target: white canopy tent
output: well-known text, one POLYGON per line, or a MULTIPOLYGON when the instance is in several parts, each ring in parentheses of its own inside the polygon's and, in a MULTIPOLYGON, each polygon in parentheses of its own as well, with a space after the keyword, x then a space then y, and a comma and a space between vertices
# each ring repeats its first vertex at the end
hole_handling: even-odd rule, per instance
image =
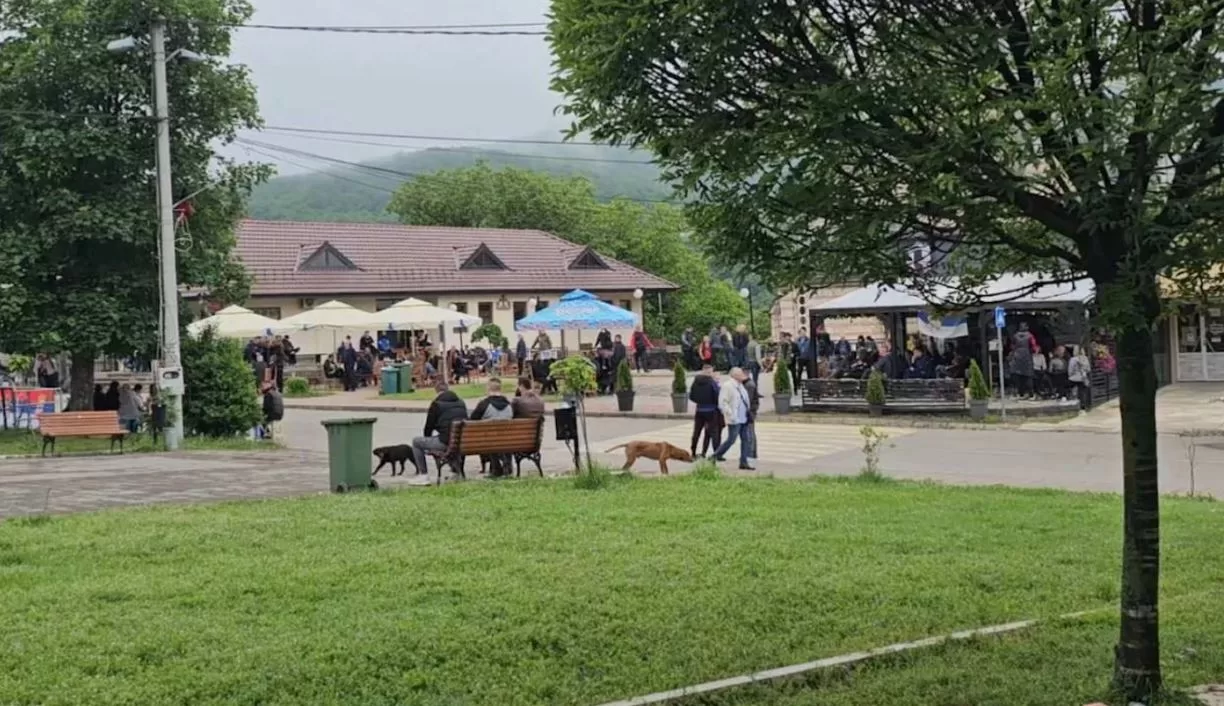
POLYGON ((187 327, 188 333, 194 337, 198 337, 207 329, 213 330, 217 336, 225 338, 248 338, 269 335, 277 330, 281 322, 255 313, 241 306, 231 305, 206 318, 190 323, 187 327))
MULTIPOLYGON (((1009 309, 1036 309, 1074 304, 1087 304, 1095 298, 1094 282, 1087 278, 1059 284, 1042 284, 1039 276, 1027 274, 1006 274, 998 277, 970 293, 979 302, 970 308, 977 310, 1002 306, 1009 309)), ((832 316, 855 314, 916 312, 934 308, 942 300, 970 298, 952 283, 936 286, 934 303, 902 286, 870 285, 854 290, 834 299, 810 307, 811 311, 832 316)))

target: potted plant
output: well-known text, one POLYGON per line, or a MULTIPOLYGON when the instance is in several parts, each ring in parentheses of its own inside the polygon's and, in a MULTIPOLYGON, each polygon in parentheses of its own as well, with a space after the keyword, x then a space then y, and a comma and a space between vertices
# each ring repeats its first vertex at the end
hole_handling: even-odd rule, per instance
POLYGON ((865 397, 868 407, 870 416, 875 417, 879 417, 883 415, 886 397, 883 373, 877 370, 873 370, 870 375, 867 382, 865 397))
POLYGON ((617 367, 615 383, 615 393, 617 398, 618 410, 622 412, 629 412, 633 410, 633 406, 635 394, 633 387, 633 381, 629 365, 627 359, 622 359, 617 367))
POLYGON ((789 366, 780 360, 774 369, 774 392, 773 397, 776 414, 783 415, 789 414, 791 410, 793 387, 789 366))
POLYGON ((672 394, 673 412, 677 414, 685 414, 687 410, 688 397, 687 394, 687 383, 685 369, 680 359, 677 358, 674 365, 673 372, 672 394))
POLYGON ((975 420, 980 420, 985 418, 987 414, 990 391, 980 367, 976 360, 971 360, 968 372, 968 382, 970 417, 975 420))

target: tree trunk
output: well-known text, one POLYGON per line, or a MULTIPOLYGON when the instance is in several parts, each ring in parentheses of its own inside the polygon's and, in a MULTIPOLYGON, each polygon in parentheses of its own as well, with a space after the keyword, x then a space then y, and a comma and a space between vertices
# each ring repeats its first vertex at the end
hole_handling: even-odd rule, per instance
POLYGON ((1163 684, 1159 656, 1158 593, 1160 549, 1157 431, 1155 399, 1156 376, 1152 335, 1150 330, 1129 325, 1118 340, 1118 371, 1120 379, 1120 405, 1124 484, 1124 526, 1119 639, 1115 653, 1114 685, 1129 702, 1150 703, 1163 684))
POLYGON ((74 353, 71 358, 69 393, 70 397, 68 409, 74 411, 87 411, 92 409, 93 399, 95 356, 91 354, 74 353))

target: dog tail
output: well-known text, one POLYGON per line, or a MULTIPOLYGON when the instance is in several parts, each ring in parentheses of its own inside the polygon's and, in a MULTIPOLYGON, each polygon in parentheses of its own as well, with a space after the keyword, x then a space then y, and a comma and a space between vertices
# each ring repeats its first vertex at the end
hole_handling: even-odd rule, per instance
POLYGON ((621 444, 608 449, 604 451, 605 454, 624 448, 628 446, 627 442, 626 444, 621 444))

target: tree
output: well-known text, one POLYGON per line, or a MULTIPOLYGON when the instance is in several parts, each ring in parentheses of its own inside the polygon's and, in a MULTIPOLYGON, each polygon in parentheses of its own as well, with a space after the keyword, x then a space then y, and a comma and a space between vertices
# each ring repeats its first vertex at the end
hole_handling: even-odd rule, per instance
POLYGON ((211 328, 206 330, 198 337, 186 337, 182 344, 185 390, 183 403, 184 425, 187 433, 215 437, 230 437, 245 434, 262 420, 262 412, 257 400, 258 391, 251 368, 244 359, 241 345, 237 340, 217 338, 211 328))
POLYGON ((1095 283, 1103 322, 1117 334, 1122 416, 1124 531, 1120 631, 1113 682, 1131 701, 1146 701, 1161 688, 1158 630, 1159 529, 1153 328, 1162 311, 1158 276, 1203 271, 1220 261, 1221 163, 1224 131, 1220 20, 1224 2, 1158 3, 1153 1, 979 2, 908 3, 901 0, 698 0, 669 7, 645 0, 553 0, 551 38, 558 68, 553 87, 566 95, 575 128, 602 142, 649 148, 682 192, 696 199, 691 214, 711 251, 761 274, 778 286, 805 289, 835 280, 901 282, 935 295, 937 286, 955 285, 953 304, 971 303, 982 282, 1003 272, 1034 272, 1046 283, 1088 275, 1095 283), (936 245, 941 274, 921 276, 905 263, 904 245, 916 238, 936 245))
POLYGON ((0 350, 64 352, 71 354, 71 405, 75 410, 90 406, 94 361, 101 355, 156 357, 159 312, 157 216, 155 198, 155 121, 150 118, 152 56, 146 51, 115 55, 105 49, 108 41, 125 36, 146 37, 150 21, 160 14, 169 18, 168 51, 184 48, 211 58, 201 63, 172 62, 168 65, 175 200, 190 196, 194 212, 179 236, 179 281, 184 287, 207 288, 219 300, 241 299, 247 283, 240 265, 232 259, 233 229, 251 187, 268 174, 262 166, 238 165, 215 155, 214 144, 231 140, 238 129, 258 124, 255 90, 244 67, 226 64, 232 26, 248 19, 253 8, 244 0, 10 0, 0 5, 0 190, 0 286, 5 286, 0 312, 0 350))
POLYGON ((644 301, 645 325, 650 334, 677 337, 685 326, 693 326, 699 331, 747 319, 747 308, 734 289, 714 275, 707 259, 688 243, 689 226, 680 209, 666 204, 645 205, 621 199, 606 203, 597 202, 591 181, 580 177, 564 178, 512 167, 495 170, 485 163, 470 168, 441 171, 407 181, 394 195, 388 208, 406 224, 469 227, 539 229, 582 245, 590 245, 602 254, 618 259, 680 285, 681 291, 664 297, 662 317, 656 301, 644 301))

